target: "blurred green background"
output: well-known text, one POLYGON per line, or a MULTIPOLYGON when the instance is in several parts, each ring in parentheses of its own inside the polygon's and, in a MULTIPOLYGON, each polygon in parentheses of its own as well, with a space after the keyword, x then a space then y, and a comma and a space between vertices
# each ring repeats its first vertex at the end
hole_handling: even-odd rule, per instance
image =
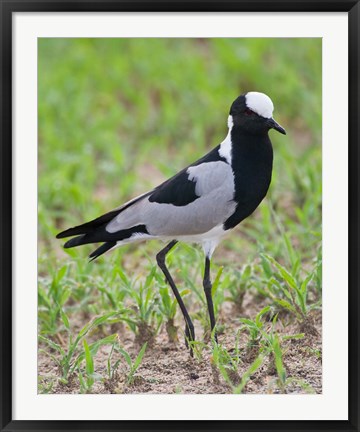
MULTIPOLYGON (((270 96, 275 105, 274 118, 288 131, 286 136, 270 131, 275 157, 272 183, 267 197, 256 212, 239 226, 216 250, 213 259, 212 274, 220 277, 214 300, 215 308, 224 325, 229 325, 229 319, 239 319, 245 291, 251 292, 255 312, 249 312, 251 319, 261 310, 283 313, 287 323, 295 319, 306 334, 312 310, 321 308, 321 102, 322 52, 321 39, 258 38, 246 39, 40 39, 38 43, 38 131, 39 333, 53 340, 41 339, 54 350, 54 340, 64 341, 94 316, 102 316, 136 303, 139 312, 129 313, 134 321, 130 328, 138 338, 144 322, 155 335, 163 324, 174 317, 164 280, 156 268, 155 255, 164 245, 156 241, 122 247, 89 265, 87 256, 96 246, 62 250, 62 242, 54 237, 61 230, 90 220, 157 185, 219 144, 227 134, 227 119, 230 105, 239 94, 249 91, 263 92, 270 96), (225 300, 233 302, 238 312, 230 316, 221 311, 225 300), (288 270, 280 270, 274 259, 288 270)), ((198 323, 205 329, 208 322, 201 283, 202 255, 197 249, 179 245, 169 258, 170 268, 180 280, 180 288, 186 290, 185 302, 198 323)), ((86 373, 81 358, 77 364, 79 376, 86 373)), ((51 391, 56 376, 49 386, 39 387, 41 392, 51 391)), ((279 368, 278 373, 284 389, 285 374, 279 368)), ((63 381, 68 372, 61 359, 63 381)), ((279 335, 287 331, 287 324, 282 325, 279 335)), ((80 391, 89 391, 88 387, 82 383, 80 391)), ((271 353, 265 340, 265 352, 271 353)))

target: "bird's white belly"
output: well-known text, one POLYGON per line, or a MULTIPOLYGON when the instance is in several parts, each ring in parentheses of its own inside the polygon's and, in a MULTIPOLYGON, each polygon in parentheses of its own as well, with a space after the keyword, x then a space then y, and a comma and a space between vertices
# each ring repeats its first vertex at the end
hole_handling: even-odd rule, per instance
POLYGON ((183 242, 190 243, 194 243, 201 244, 205 254, 210 258, 212 255, 216 247, 220 241, 229 231, 225 231, 222 224, 221 224, 204 233, 191 235, 177 236, 176 239, 183 242))

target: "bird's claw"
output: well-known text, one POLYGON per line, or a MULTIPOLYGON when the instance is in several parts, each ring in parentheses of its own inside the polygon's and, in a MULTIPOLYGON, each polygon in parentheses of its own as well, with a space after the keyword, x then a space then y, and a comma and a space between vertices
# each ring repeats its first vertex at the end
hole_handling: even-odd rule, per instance
POLYGON ((192 358, 193 356, 193 348, 191 344, 188 343, 191 342, 195 341, 195 333, 194 329, 190 329, 188 325, 186 323, 185 328, 185 342, 186 348, 190 349, 190 354, 192 358))
POLYGON ((212 331, 212 335, 211 336, 213 340, 217 343, 218 343, 218 336, 216 330, 213 329, 212 331))

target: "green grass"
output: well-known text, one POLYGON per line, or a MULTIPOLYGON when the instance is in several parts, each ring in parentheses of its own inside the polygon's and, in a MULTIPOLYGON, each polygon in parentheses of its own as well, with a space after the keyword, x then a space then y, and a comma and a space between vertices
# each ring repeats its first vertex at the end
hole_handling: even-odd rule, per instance
MULTIPOLYGON (((293 379, 287 375, 283 360, 282 342, 288 328, 280 329, 277 320, 310 329, 314 310, 321 308, 321 39, 39 39, 38 111, 39 123, 38 229, 39 233, 39 347, 59 369, 50 384, 39 384, 39 392, 52 392, 57 383, 75 379, 81 392, 93 392, 95 382, 114 379, 120 357, 124 357, 129 368, 128 386, 134 382, 134 375, 161 332, 167 331, 168 340, 183 342, 183 323, 170 291, 155 264, 155 254, 163 245, 155 241, 137 246, 125 246, 91 264, 87 259, 91 246, 65 251, 54 235, 63 229, 94 218, 156 185, 218 144, 225 137, 227 115, 231 102, 242 92, 253 90, 266 92, 274 102, 276 120, 287 129, 287 137, 271 132, 275 155, 272 185, 265 201, 215 252, 212 267, 215 309, 220 316, 225 302, 233 306, 232 327, 225 317, 219 324, 219 332, 242 332, 244 339, 237 358, 233 358, 224 346, 198 343, 197 352, 210 349, 213 360, 225 383, 236 393, 243 391, 250 377, 257 373, 265 358, 273 359, 278 376, 277 386, 282 392, 293 379), (236 375, 243 351, 251 343, 257 343, 257 356, 237 383, 230 381, 228 368, 236 375), (139 343, 130 355, 111 329, 120 325, 139 343), (246 321, 242 320, 244 295, 251 295, 257 311, 246 321), (109 348, 108 364, 98 370, 93 360, 102 346, 109 348), (264 306, 271 326, 271 337, 261 324, 264 306)), ((195 319, 209 337, 209 326, 201 280, 203 265, 202 251, 180 244, 168 257, 169 267, 176 276, 185 301, 195 319)))

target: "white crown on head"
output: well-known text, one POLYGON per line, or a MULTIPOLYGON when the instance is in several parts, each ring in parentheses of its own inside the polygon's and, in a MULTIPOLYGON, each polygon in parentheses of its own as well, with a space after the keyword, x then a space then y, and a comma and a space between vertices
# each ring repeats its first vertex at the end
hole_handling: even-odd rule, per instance
POLYGON ((245 96, 246 106, 257 114, 265 118, 271 118, 274 108, 273 102, 266 94, 258 92, 248 92, 245 96))

